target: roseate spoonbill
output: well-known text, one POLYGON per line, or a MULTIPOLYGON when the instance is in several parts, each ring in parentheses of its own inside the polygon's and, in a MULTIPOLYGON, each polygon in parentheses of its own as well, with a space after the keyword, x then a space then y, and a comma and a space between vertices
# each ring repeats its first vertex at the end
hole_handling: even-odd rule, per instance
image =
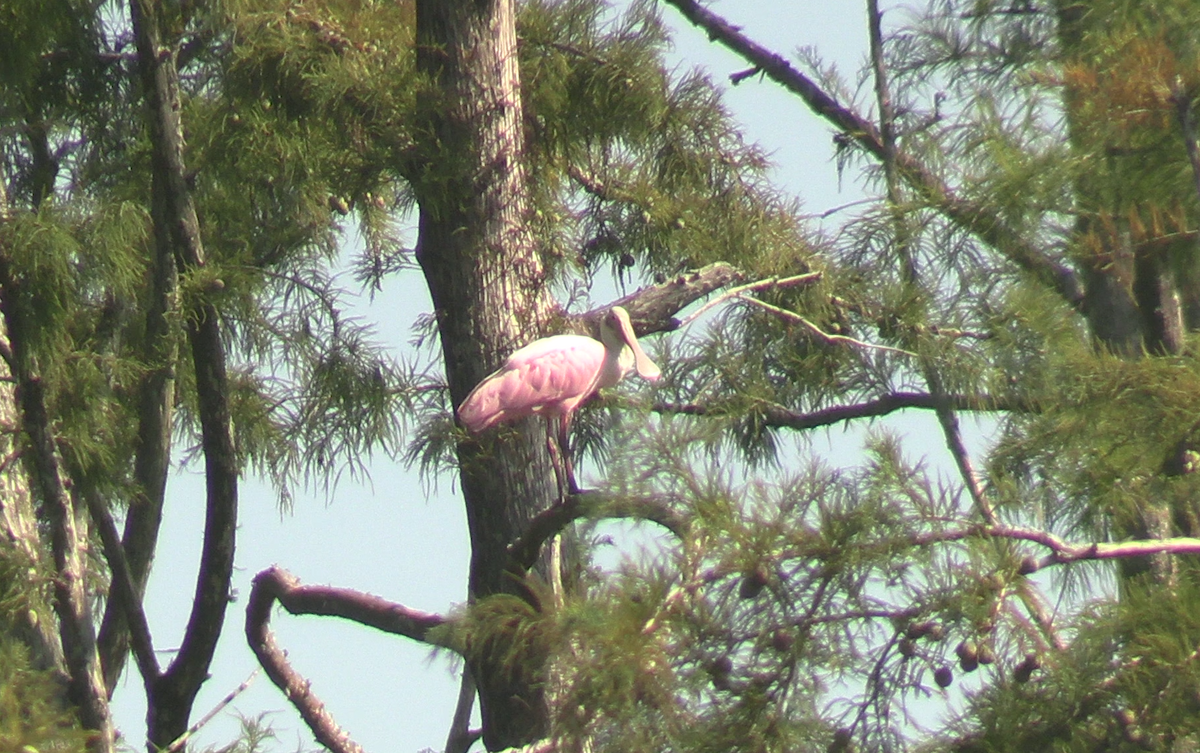
POLYGON ((577 492, 568 452, 568 431, 573 414, 582 402, 599 389, 612 386, 619 382, 633 366, 642 378, 652 381, 660 377, 661 371, 647 356, 638 343, 627 312, 622 307, 614 306, 605 316, 600 325, 600 341, 581 335, 556 335, 540 339, 514 352, 502 367, 478 384, 457 409, 458 418, 470 432, 477 434, 494 425, 538 414, 545 416, 552 430, 556 418, 558 448, 554 447, 554 439, 547 438, 552 455, 558 456, 557 449, 562 451, 569 492, 577 492))

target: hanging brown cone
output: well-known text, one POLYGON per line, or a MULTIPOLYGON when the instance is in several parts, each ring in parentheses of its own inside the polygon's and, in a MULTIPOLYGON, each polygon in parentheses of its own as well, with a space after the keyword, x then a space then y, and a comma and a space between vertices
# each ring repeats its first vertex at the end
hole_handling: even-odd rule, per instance
POLYGON ((714 687, 719 690, 728 690, 731 686, 729 679, 729 675, 732 670, 733 666, 732 660, 727 656, 721 656, 709 663, 707 669, 714 687))
POLYGON ((1031 653, 1026 655, 1025 659, 1014 669, 1014 678, 1017 683, 1025 683, 1029 681, 1033 672, 1042 666, 1036 654, 1031 653))
POLYGON ((984 665, 990 665, 994 663, 995 659, 995 653, 990 643, 985 642, 978 646, 977 657, 979 664, 984 665))
POLYGON ((852 749, 852 732, 848 729, 843 728, 837 730, 834 734, 833 739, 826 749, 827 753, 849 753, 852 749))
POLYGON ((953 682, 953 672, 949 666, 944 665, 937 668, 934 673, 934 679, 937 685, 942 688, 948 688, 953 682))
POLYGON ((758 596, 767 584, 768 578, 766 571, 763 567, 759 566, 744 575, 739 586, 739 596, 743 599, 752 599, 758 596))
POLYGON ((932 642, 940 641, 944 636, 944 628, 938 623, 934 621, 926 621, 918 623, 911 623, 905 631, 905 637, 914 640, 918 640, 922 638, 927 638, 932 642))
POLYGON ((959 659, 960 668, 967 673, 975 671, 979 665, 978 652, 976 645, 972 640, 964 640, 957 645, 956 649, 956 653, 959 659))

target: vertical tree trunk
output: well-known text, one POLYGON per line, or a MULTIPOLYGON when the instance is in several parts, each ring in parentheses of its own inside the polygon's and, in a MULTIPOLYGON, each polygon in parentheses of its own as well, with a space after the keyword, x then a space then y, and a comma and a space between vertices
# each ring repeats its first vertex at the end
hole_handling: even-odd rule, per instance
MULTIPOLYGON (((236 532, 239 470, 232 433, 225 351, 220 333, 219 314, 214 304, 203 299, 184 315, 194 371, 206 480, 206 516, 200 565, 191 612, 177 656, 160 676, 144 678, 148 700, 147 721, 150 750, 166 747, 186 731, 194 699, 206 680, 230 597, 236 532)), ((158 253, 169 247, 180 274, 186 274, 206 265, 196 211, 185 177, 184 146, 175 40, 164 38, 163 3, 152 0, 130 0, 129 4, 147 110, 152 149, 152 209, 158 253)), ((154 466, 137 471, 148 475, 138 480, 152 490, 160 481, 161 468, 154 466)), ((169 262, 160 255, 157 272, 171 286, 169 262)), ((156 283, 156 296, 164 295, 162 279, 156 283)), ((163 440, 161 435, 147 438, 151 446, 163 440)), ((169 428, 152 423, 155 432, 169 432, 169 428)), ((149 520, 147 526, 157 530, 157 520, 149 520)), ((166 399, 152 394, 152 400, 166 399)))
MULTIPOLYGON (((417 145, 428 172, 414 181, 421 207, 417 254, 435 305, 450 392, 455 405, 512 350, 545 332, 557 310, 545 286, 545 271, 526 223, 529 201, 523 150, 522 117, 513 0, 423 0, 417 4, 418 66, 434 83, 420 104, 425 121, 424 142, 417 145)), ((532 516, 557 500, 557 483, 545 448, 546 428, 540 420, 528 420, 518 427, 512 440, 483 446, 470 439, 457 447, 472 548, 470 591, 475 598, 513 589, 504 572, 507 545, 521 533, 532 516)), ((484 658, 471 668, 479 686, 485 745, 490 749, 521 745, 542 736, 546 728, 545 699, 539 680, 545 670, 536 667, 531 675, 513 677, 484 658)))
MULTIPOLYGON (((1165 243, 1142 243, 1132 225, 1146 200, 1134 188, 1113 190, 1113 186, 1137 186, 1133 178, 1142 169, 1134 133, 1156 125, 1128 125, 1125 129, 1113 128, 1094 109, 1098 85, 1086 77, 1068 77, 1064 90, 1064 107, 1070 144, 1075 151, 1090 158, 1090 169, 1077 178, 1075 190, 1078 217, 1071 243, 1085 283, 1084 312, 1097 347, 1127 359, 1175 354, 1184 348, 1187 306, 1197 293, 1171 269, 1165 243)), ((1093 9, 1090 0, 1057 0, 1057 36, 1065 69, 1094 72, 1098 41, 1089 32, 1110 21, 1093 9)), ((1170 521, 1180 519, 1182 511, 1170 509, 1170 502, 1148 504, 1134 520, 1117 521, 1119 537, 1152 540, 1176 535, 1170 521)), ((1148 573, 1156 582, 1170 587, 1176 580, 1173 558, 1160 556, 1121 560, 1120 569, 1125 580, 1148 573)), ((1119 119, 1126 103, 1114 99, 1119 119)))

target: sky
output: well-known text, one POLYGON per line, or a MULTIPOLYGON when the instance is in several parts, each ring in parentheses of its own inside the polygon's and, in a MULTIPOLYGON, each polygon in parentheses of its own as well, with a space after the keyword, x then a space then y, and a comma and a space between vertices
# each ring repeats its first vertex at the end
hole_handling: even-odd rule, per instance
MULTIPOLYGON (((231 604, 211 674, 195 705, 193 720, 200 718, 259 666, 242 635, 245 603, 254 574, 276 563, 308 584, 329 584, 370 592, 414 608, 443 614, 465 601, 469 552, 463 503, 452 478, 429 486, 395 460, 378 456, 369 462, 370 480, 343 479, 333 492, 297 493, 293 511, 281 513, 274 489, 255 479, 243 479, 235 572, 238 600, 231 604)), ((347 732, 369 752, 442 750, 457 695, 458 677, 449 656, 431 654, 427 647, 340 620, 312 617, 294 618, 276 609, 271 625, 277 640, 347 732)), ((731 88, 727 75, 748 67, 743 60, 712 43, 668 6, 663 15, 675 32, 671 62, 681 73, 700 66, 726 91, 726 104, 743 125, 745 136, 773 155, 776 184, 802 200, 805 212, 815 214, 862 199, 862 187, 839 179, 833 159, 833 132, 796 98, 757 76, 731 88)), ((709 5, 759 42, 792 59, 797 48, 812 47, 853 83, 866 51, 865 1, 859 0, 726 0, 709 5)), ((148 589, 146 608, 156 646, 177 646, 191 601, 203 527, 204 478, 197 470, 184 468, 170 482, 158 555, 148 589)), ((196 749, 224 744, 237 735, 239 713, 251 718, 265 712, 279 739, 278 750, 316 749, 310 733, 280 691, 261 672, 231 706, 198 734, 196 749)), ((391 278, 379 294, 355 302, 355 313, 375 323, 377 336, 399 359, 410 353, 411 324, 431 307, 420 272, 406 271, 391 278)), ((144 750, 144 694, 135 668, 126 672, 113 702, 117 722, 130 748, 144 750)), ((817 449, 833 455, 856 451, 860 437, 838 429, 812 438, 817 449)))

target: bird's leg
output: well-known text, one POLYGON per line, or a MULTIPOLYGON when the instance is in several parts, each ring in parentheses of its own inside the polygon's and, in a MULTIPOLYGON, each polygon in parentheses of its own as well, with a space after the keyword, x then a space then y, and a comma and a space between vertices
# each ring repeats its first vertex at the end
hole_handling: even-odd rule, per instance
POLYGON ((564 459, 559 436, 553 425, 554 419, 550 418, 547 422, 547 450, 550 456, 556 479, 559 499, 559 503, 565 502, 569 489, 568 476, 569 472, 564 464, 564 459))
POLYGON ((567 491, 571 494, 578 494, 580 490, 575 480, 573 467, 572 450, 570 445, 568 432, 571 418, 569 413, 560 419, 558 441, 562 451, 563 461, 567 483, 567 491))

